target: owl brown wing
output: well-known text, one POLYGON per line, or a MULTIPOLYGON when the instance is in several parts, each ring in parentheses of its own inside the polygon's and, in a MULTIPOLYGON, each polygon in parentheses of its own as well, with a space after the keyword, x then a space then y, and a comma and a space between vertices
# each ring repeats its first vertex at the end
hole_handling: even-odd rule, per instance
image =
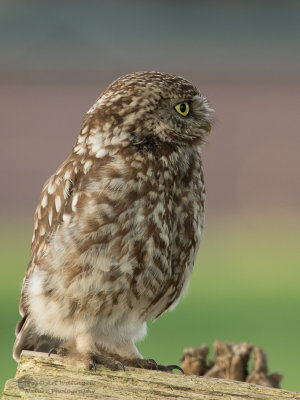
MULTIPOLYGON (((78 167, 74 167, 74 162, 72 154, 46 182, 43 188, 38 205, 35 212, 33 234, 31 250, 31 257, 23 283, 19 306, 19 310, 22 317, 26 314, 26 308, 25 295, 26 283, 30 275, 34 269, 40 262, 52 237, 65 219, 71 217, 72 209, 72 202, 76 193, 79 189, 80 184, 81 172, 78 167)), ((16 331, 19 330, 17 325, 16 331)))

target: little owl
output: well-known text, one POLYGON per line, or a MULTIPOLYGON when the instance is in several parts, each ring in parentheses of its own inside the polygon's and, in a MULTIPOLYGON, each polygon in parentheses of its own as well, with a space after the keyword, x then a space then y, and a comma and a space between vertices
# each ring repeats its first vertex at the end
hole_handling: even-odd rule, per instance
POLYGON ((115 369, 126 365, 147 368, 165 369, 151 360, 143 360, 134 343, 146 335, 146 320, 156 318, 167 310, 175 307, 188 284, 199 245, 204 219, 205 192, 201 159, 201 146, 210 130, 211 112, 206 99, 191 83, 180 77, 160 72, 141 72, 126 75, 116 80, 105 90, 86 114, 76 143, 68 157, 45 183, 35 214, 30 262, 24 279, 20 302, 21 319, 17 325, 13 356, 18 362, 23 349, 48 352, 82 359, 88 368, 96 368, 97 363, 115 369))

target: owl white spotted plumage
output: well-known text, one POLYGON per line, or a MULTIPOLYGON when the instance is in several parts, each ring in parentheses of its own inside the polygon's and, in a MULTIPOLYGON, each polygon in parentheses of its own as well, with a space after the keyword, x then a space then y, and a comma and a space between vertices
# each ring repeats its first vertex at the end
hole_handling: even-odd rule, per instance
POLYGON ((211 110, 205 97, 189 82, 181 77, 159 72, 141 72, 123 76, 109 86, 86 114, 76 143, 70 155, 44 185, 34 219, 34 230, 30 261, 24 280, 20 302, 21 319, 17 325, 14 357, 18 362, 23 349, 45 351, 55 348, 58 353, 83 359, 88 369, 98 363, 117 369, 120 364, 149 368, 153 367, 153 361, 143 360, 134 343, 146 334, 146 320, 155 318, 176 305, 188 284, 199 245, 204 219, 205 194, 201 158, 201 146, 210 130, 211 110))

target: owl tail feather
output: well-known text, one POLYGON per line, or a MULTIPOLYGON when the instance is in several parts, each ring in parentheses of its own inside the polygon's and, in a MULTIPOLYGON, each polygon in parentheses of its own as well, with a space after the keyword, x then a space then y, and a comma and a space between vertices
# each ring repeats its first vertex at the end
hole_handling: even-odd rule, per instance
POLYGON ((59 339, 56 339, 46 335, 39 335, 36 331, 35 327, 29 315, 25 315, 17 324, 15 332, 16 334, 16 339, 13 348, 13 358, 18 362, 20 361, 20 357, 22 350, 38 351, 43 352, 49 352, 50 349, 58 347, 61 343, 59 339))

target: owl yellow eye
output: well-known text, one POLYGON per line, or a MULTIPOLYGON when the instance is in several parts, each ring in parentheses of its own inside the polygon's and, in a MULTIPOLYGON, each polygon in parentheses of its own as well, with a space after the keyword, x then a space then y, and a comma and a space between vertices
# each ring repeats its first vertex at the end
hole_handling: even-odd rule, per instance
POLYGON ((179 103, 175 106, 175 110, 181 115, 185 117, 186 116, 189 114, 190 108, 188 102, 181 102, 183 103, 179 103))

